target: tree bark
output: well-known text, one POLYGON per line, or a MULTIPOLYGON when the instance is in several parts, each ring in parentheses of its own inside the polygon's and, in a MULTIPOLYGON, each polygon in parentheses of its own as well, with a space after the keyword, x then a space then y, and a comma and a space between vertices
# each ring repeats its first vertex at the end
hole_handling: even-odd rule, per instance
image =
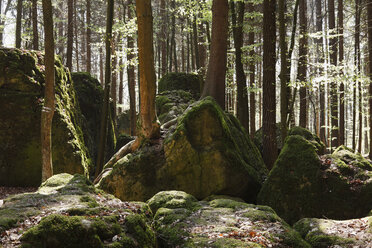
MULTIPOLYGON (((251 48, 249 55, 250 59, 249 64, 249 75, 250 87, 252 90, 255 86, 255 65, 256 63, 254 58, 255 54, 255 48, 254 50, 255 40, 255 34, 253 30, 250 30, 250 31, 248 35, 248 44, 251 48)), ((250 136, 253 140, 256 130, 255 131, 256 120, 256 105, 255 92, 251 90, 250 97, 250 115, 249 113, 250 119, 250 136)), ((249 3, 248 5, 248 9, 249 13, 253 14, 255 10, 253 3, 249 3)), ((251 22, 252 24, 254 19, 252 16, 251 18, 251 22)))
MULTIPOLYGON (((369 71, 369 76, 370 80, 369 87, 369 126, 372 127, 372 77, 372 1, 368 0, 367 2, 367 6, 368 26, 368 45, 369 65, 368 63, 369 71)), ((369 135, 370 141, 369 154, 369 158, 372 158, 372 132, 370 129, 369 135)))
MULTIPOLYGON (((136 135, 136 125, 137 121, 136 104, 135 86, 136 82, 135 73, 135 66, 131 63, 130 62, 127 68, 128 82, 128 88, 130 107, 130 123, 131 135, 134 136, 136 135)), ((134 51, 134 40, 132 36, 129 36, 127 42, 128 40, 127 46, 128 44, 129 51, 127 54, 127 59, 128 61, 132 61, 135 57, 134 51)), ((128 8, 128 19, 132 19, 132 11, 133 11, 131 7, 133 5, 129 5, 128 8)), ((162 54, 162 64, 163 62, 163 58, 166 59, 166 54, 162 54)), ((163 73, 166 73, 166 70, 164 70, 163 73)), ((165 45, 165 41, 164 44, 162 45, 165 45)))
POLYGON ((106 35, 105 40, 106 46, 105 75, 105 79, 104 98, 103 107, 101 113, 100 133, 99 150, 98 148, 97 162, 95 174, 95 177, 97 177, 103 169, 105 153, 107 134, 107 128, 109 113, 109 99, 111 83, 111 53, 112 49, 111 45, 112 39, 113 13, 114 15, 114 0, 108 0, 107 5, 107 12, 106 35))
POLYGON ((55 107, 54 83, 55 79, 54 58, 54 45, 53 22, 53 16, 51 0, 42 0, 43 14, 44 24, 45 46, 45 90, 44 105, 42 109, 41 116, 41 138, 42 160, 42 182, 43 182, 53 175, 52 152, 52 141, 51 139, 52 123, 55 107))
POLYGON ((155 105, 156 89, 156 79, 154 65, 153 36, 153 19, 152 14, 151 1, 145 0, 136 0, 137 19, 138 27, 138 39, 139 61, 140 87, 140 128, 139 133, 132 147, 132 150, 136 150, 144 140, 154 139, 160 137, 160 126, 157 120, 155 105))
POLYGON ((306 80, 307 74, 306 76, 307 66, 307 52, 308 48, 307 33, 307 18, 306 14, 307 10, 307 0, 300 0, 300 4, 299 8, 300 10, 299 14, 300 18, 300 30, 299 53, 298 77, 297 78, 301 85, 299 95, 300 93, 300 112, 299 125, 304 128, 308 127, 307 126, 307 95, 306 80))
POLYGON ((266 165, 270 170, 272 168, 277 157, 276 132, 276 91, 275 87, 276 75, 275 65, 276 61, 276 20, 275 16, 276 0, 264 0, 263 5, 263 104, 262 108, 263 114, 263 158, 266 165))
POLYGON ((231 1, 230 3, 233 32, 235 52, 235 64, 237 87, 237 117, 242 125, 247 131, 249 134, 249 125, 248 94, 247 90, 246 77, 242 61, 243 32, 243 28, 244 14, 245 6, 243 1, 237 2, 236 9, 234 1, 231 1))
MULTIPOLYGON (((356 121, 357 117, 356 112, 357 106, 357 88, 361 88, 360 85, 360 81, 358 80, 360 71, 360 56, 361 58, 360 49, 360 0, 355 0, 355 17, 354 38, 354 61, 356 69, 356 77, 355 84, 353 88, 353 122, 352 133, 353 131, 352 140, 352 149, 356 151, 356 121)), ((361 101, 361 96, 358 100, 361 101)))
POLYGON ((226 75, 227 53, 228 22, 228 13, 229 9, 227 0, 213 0, 212 11, 212 37, 209 63, 204 87, 202 95, 202 99, 207 96, 212 96, 220 106, 223 109, 225 109, 225 85, 226 75))
MULTIPOLYGON (((66 65, 69 69, 71 73, 72 71, 72 62, 73 42, 73 29, 74 31, 73 20, 74 3, 73 1, 75 0, 68 0, 67 5, 68 3, 68 13, 67 32, 67 50, 66 54, 67 58, 66 65)), ((76 54, 77 57, 80 55, 76 54)))
POLYGON ((32 0, 32 18, 33 36, 33 49, 35 50, 39 50, 39 43, 38 28, 38 24, 37 15, 38 17, 37 10, 37 0, 32 0))
MULTIPOLYGON (((340 96, 339 103, 340 107, 339 122, 339 144, 337 145, 344 145, 345 143, 345 108, 344 85, 343 80, 341 80, 340 89, 340 96)), ((338 0, 338 31, 339 39, 338 37, 339 53, 339 62, 341 66, 343 65, 344 55, 344 49, 343 18, 343 0, 338 0)), ((343 73, 341 69, 341 74, 343 73)))
POLYGON ((201 69, 200 68, 199 48, 198 43, 198 35, 197 24, 196 26, 197 21, 196 16, 194 16, 193 25, 192 23, 193 33, 193 45, 194 51, 195 65, 197 70, 201 69))
POLYGON ((86 54, 86 71, 89 73, 91 73, 91 0, 87 0, 86 3, 86 9, 87 7, 86 14, 86 49, 87 47, 86 54))
POLYGON ((15 44, 16 48, 21 48, 21 43, 22 39, 21 38, 22 22, 22 18, 23 2, 22 0, 17 0, 17 8, 16 25, 15 44))
MULTIPOLYGON (((336 83, 333 79, 330 86, 331 121, 332 130, 331 133, 331 151, 337 147, 339 142, 338 133, 338 104, 337 87, 336 83)), ((336 37, 329 38, 330 56, 330 62, 332 66, 337 66, 337 38, 336 37)), ((328 0, 329 22, 329 29, 334 31, 329 34, 334 36, 335 24, 335 11, 334 0, 328 0)))

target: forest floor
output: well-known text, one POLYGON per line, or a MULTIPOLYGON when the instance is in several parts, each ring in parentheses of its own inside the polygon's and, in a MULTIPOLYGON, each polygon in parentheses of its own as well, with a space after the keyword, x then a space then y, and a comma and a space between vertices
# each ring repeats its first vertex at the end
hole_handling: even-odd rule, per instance
POLYGON ((0 207, 2 206, 3 202, 4 199, 9 197, 9 196, 23 193, 30 192, 35 192, 37 189, 37 187, 0 187, 0 207))

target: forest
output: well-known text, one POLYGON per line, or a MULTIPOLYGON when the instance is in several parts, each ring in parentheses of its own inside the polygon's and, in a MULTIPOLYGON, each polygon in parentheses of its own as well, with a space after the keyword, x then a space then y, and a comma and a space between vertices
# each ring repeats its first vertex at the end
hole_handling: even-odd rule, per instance
POLYGON ((17 247, 112 247, 164 248, 179 247, 351 247, 371 248, 372 241, 372 0, 53 0, 0 0, 0 248, 17 247))

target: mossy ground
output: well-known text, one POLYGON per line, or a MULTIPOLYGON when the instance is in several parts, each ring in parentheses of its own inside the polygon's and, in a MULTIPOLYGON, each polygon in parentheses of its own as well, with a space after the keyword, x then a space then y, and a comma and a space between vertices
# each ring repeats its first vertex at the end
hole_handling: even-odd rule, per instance
MULTIPOLYGON (((44 59, 42 54, 35 51, 1 48, 0 53, 0 106, 0 144, 0 184, 8 186, 39 186, 41 181, 40 115, 43 102, 44 80, 44 59)), ((59 57, 55 58, 55 70, 56 84, 55 90, 56 108, 53 120, 52 145, 54 172, 59 173, 63 172, 88 174, 91 164, 89 153, 84 143, 83 135, 81 127, 82 123, 82 118, 69 72, 63 66, 59 57)))

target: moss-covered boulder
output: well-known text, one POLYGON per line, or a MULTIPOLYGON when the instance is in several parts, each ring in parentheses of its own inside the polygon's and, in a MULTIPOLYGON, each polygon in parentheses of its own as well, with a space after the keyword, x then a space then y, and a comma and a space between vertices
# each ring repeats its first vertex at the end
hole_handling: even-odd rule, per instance
POLYGON ((98 190, 84 177, 80 175, 60 174, 52 177, 42 184, 37 192, 18 195, 6 199, 0 210, 0 232, 4 233, 0 239, 5 246, 19 244, 23 247, 137 247, 156 247, 156 240, 155 235, 151 227, 152 213, 147 204, 138 202, 123 202, 110 195, 98 190))
POLYGON ((186 192, 162 192, 156 195, 148 201, 151 208, 156 203, 154 210, 156 210, 154 221, 154 227, 158 238, 159 246, 164 248, 171 247, 289 247, 295 247, 302 248, 311 247, 301 237, 300 235, 281 219, 280 219, 270 207, 254 205, 227 199, 221 198, 210 201, 197 201, 192 196, 185 193, 186 192))
MULTIPOLYGON (((263 131, 262 127, 255 132, 253 140, 254 143, 262 154, 263 148, 263 131)), ((280 127, 281 128, 280 123, 277 123, 276 126, 276 141, 278 152, 279 154, 281 150, 283 146, 283 145, 281 133, 280 127)))
POLYGON ((193 195, 200 200, 212 194, 221 194, 239 197, 247 201, 254 202, 267 171, 259 152, 235 117, 226 115, 211 97, 192 104, 174 126, 163 133, 163 137, 159 140, 154 140, 134 153, 126 156, 117 161, 111 168, 106 167, 106 171, 102 179, 99 183, 100 188, 115 195, 120 199, 145 201, 161 190, 181 190, 193 195))
MULTIPOLYGON (((97 79, 92 77, 89 73, 83 72, 75 72, 71 74, 76 94, 84 120, 84 139, 94 162, 97 157, 97 154, 99 139, 101 116, 101 110, 102 112, 104 94, 103 89, 97 79)), ((113 110, 111 107, 111 114, 108 122, 109 124, 106 147, 106 161, 114 154, 116 140, 115 133, 115 126, 112 118, 113 114, 113 110)))
POLYGON ((169 73, 167 74, 161 78, 158 84, 158 92, 161 93, 167 91, 179 90, 186 91, 190 92, 195 98, 199 98, 203 85, 203 81, 201 77, 200 76, 196 74, 180 73, 169 73))
MULTIPOLYGON (((41 156, 40 133, 40 119, 43 100, 45 79, 44 78, 45 68, 43 55, 38 52, 13 49, 0 48, 0 166, 0 185, 13 186, 36 186, 41 184, 41 156)), ((88 151, 84 143, 83 134, 81 129, 82 119, 70 74, 63 66, 60 59, 56 56, 55 65, 55 99, 56 107, 53 120, 52 133, 52 145, 54 172, 59 173, 63 172, 87 174, 91 163, 88 151)))
POLYGON ((305 240, 313 247, 321 248, 334 247, 348 248, 351 247, 369 247, 372 243, 372 217, 365 217, 365 218, 345 220, 343 221, 338 221, 327 219, 312 219, 308 218, 302 219, 294 225, 294 229, 298 231, 305 240))
POLYGON ((165 123, 182 115, 189 105, 191 105, 196 100, 191 93, 181 90, 176 90, 172 91, 166 91, 159 93, 156 97, 156 109, 158 118, 161 124, 165 123))
POLYGON ((311 135, 306 135, 297 128, 296 132, 290 131, 283 148, 275 164, 263 186, 258 196, 258 203, 270 206, 284 219, 291 224, 302 218, 309 217, 321 217, 325 216, 332 219, 348 219, 366 216, 372 205, 372 165, 360 156, 355 154, 349 150, 342 147, 338 148, 332 155, 318 157, 320 156, 316 153, 323 150, 323 144, 321 143, 311 135))
POLYGON ((136 138, 133 136, 132 136, 125 134, 119 134, 121 135, 117 136, 115 152, 118 152, 120 149, 121 148, 131 141, 132 141, 136 138))

